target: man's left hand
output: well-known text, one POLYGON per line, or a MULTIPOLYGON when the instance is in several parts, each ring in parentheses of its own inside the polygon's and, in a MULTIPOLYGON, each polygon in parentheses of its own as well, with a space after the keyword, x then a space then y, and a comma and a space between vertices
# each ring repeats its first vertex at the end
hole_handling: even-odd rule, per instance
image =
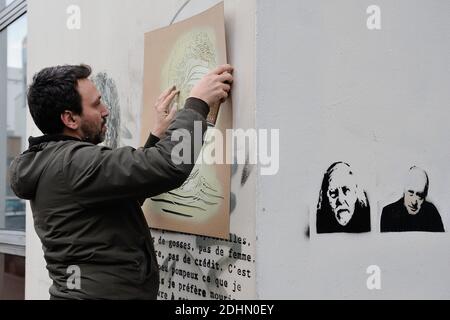
POLYGON ((177 106, 173 102, 174 98, 178 95, 180 91, 173 86, 161 94, 156 103, 154 107, 156 112, 156 121, 152 134, 157 137, 161 139, 163 138, 170 124, 175 117, 177 110, 177 106))

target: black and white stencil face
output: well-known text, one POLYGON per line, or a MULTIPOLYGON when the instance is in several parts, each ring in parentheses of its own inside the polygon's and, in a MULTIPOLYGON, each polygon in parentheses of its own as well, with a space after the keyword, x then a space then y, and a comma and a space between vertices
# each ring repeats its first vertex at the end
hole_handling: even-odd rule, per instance
POLYGON ((425 170, 415 166, 410 168, 405 179, 403 197, 395 202, 387 205, 383 208, 380 224, 380 228, 381 232, 445 232, 444 226, 439 212, 433 203, 427 201, 429 189, 429 179, 425 170))
POLYGON ((405 187, 404 194, 404 205, 410 215, 416 215, 421 209, 422 205, 425 201, 426 193, 427 177, 425 172, 417 168, 413 168, 415 169, 410 170, 405 187))
POLYGON ((346 226, 350 221, 354 213, 357 199, 356 188, 356 184, 353 176, 345 165, 338 165, 330 176, 329 185, 327 193, 329 203, 333 213, 338 223, 342 226, 346 226))

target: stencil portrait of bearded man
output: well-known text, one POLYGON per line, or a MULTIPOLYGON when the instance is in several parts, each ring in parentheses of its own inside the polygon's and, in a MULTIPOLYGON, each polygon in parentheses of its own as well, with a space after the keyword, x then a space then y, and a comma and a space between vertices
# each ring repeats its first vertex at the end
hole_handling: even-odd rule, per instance
POLYGON ((370 218, 370 208, 366 194, 359 186, 355 174, 348 163, 338 162, 331 165, 326 172, 323 179, 317 209, 317 216, 316 221, 317 233, 335 233, 339 232, 350 233, 361 233, 371 231, 370 218))

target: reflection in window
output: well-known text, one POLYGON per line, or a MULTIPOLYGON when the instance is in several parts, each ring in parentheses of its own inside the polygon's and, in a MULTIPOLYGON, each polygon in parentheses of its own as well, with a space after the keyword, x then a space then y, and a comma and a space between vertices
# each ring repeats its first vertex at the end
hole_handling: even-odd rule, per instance
POLYGON ((15 1, 13 0, 0 0, 0 11, 15 1))
POLYGON ((0 229, 17 230, 25 231, 25 202, 14 195, 9 185, 9 180, 7 176, 7 169, 14 157, 24 151, 26 147, 26 45, 27 20, 25 15, 17 20, 1 32, 0 37, 0 63, 3 64, 2 68, 5 72, 0 79, 0 92, 6 93, 4 97, 0 97, 0 106, 5 110, 1 110, 2 118, 4 114, 6 119, 1 119, 1 127, 0 154, 1 157, 6 157, 6 161, 0 161, 0 167, 2 180, 4 187, 0 189, 0 205, 0 229))

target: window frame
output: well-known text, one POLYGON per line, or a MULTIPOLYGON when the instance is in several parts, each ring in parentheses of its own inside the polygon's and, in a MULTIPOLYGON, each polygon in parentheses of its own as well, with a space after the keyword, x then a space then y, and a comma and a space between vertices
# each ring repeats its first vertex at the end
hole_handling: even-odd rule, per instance
MULTIPOLYGON (((4 230, 0 230, 0 253, 6 254, 10 254, 25 257, 26 231, 4 230)), ((0 32, 3 32, 6 28, 12 24, 18 19, 27 13, 27 0, 16 0, 1 10, 0 11, 0 32)), ((0 71, 7 67, 5 66, 0 66, 0 71)), ((7 110, 0 110, 0 113, 3 114, 7 110)), ((0 104, 0 108, 4 109, 4 106, 0 104)), ((0 176, 4 176, 2 173, 0 176)))
POLYGON ((0 32, 7 28, 7 27, 27 12, 27 5, 26 0, 16 0, 10 4, 0 11, 0 32))

